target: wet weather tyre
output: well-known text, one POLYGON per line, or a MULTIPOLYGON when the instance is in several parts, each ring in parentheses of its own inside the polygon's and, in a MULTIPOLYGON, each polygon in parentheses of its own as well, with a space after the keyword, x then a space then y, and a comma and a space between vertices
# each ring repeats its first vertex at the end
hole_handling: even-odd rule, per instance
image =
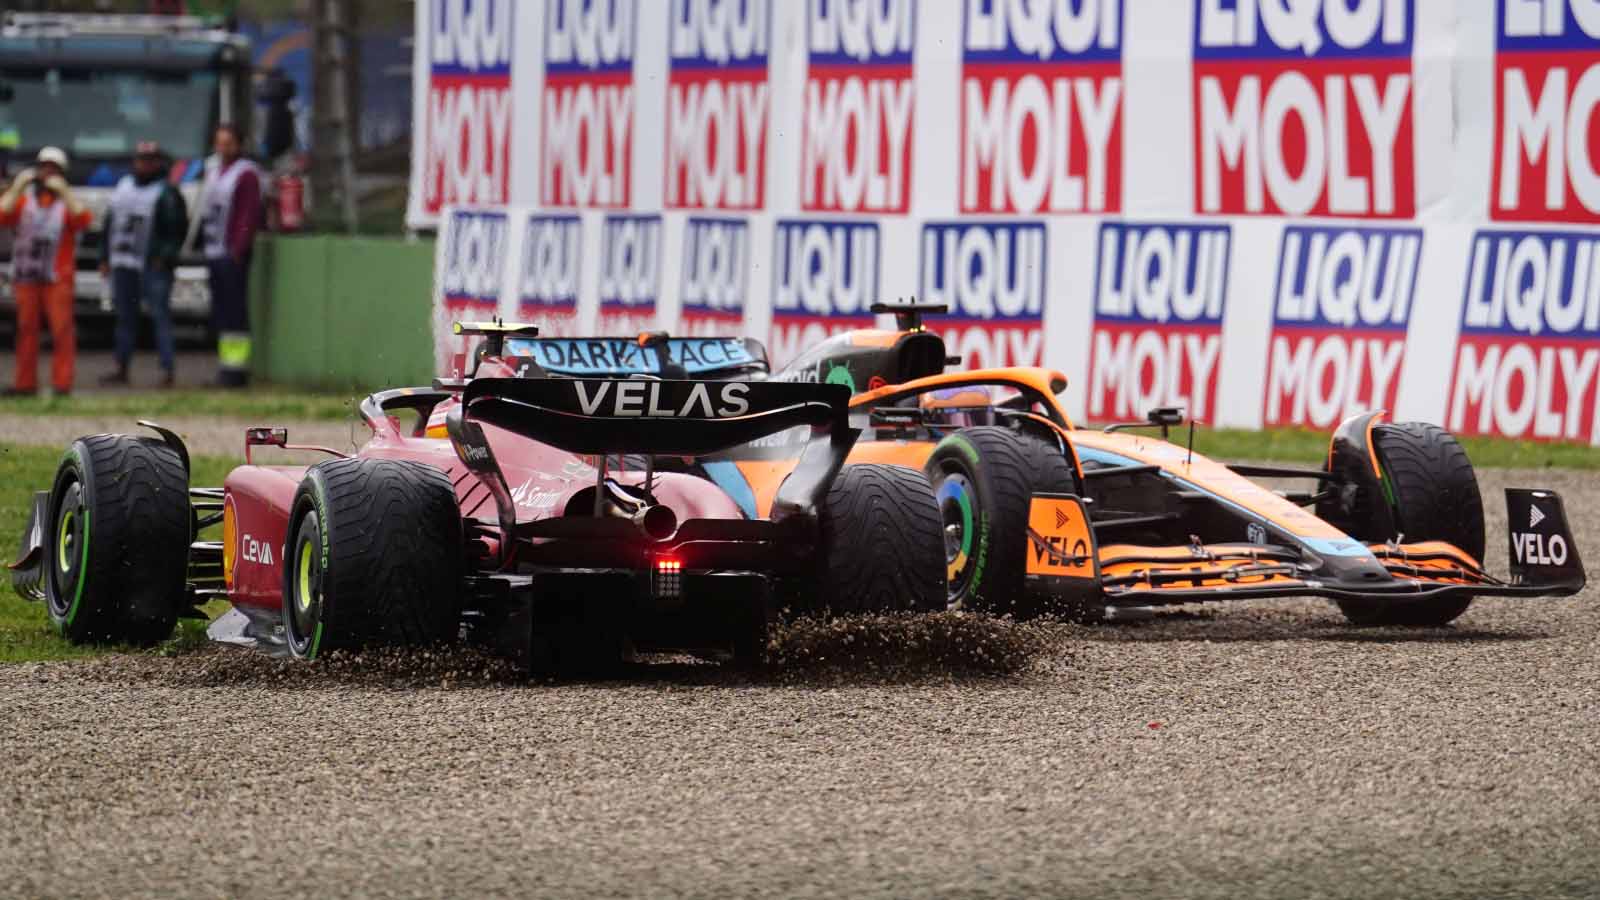
POLYGON ((942 556, 938 509, 926 479, 915 469, 883 464, 857 464, 844 467, 831 485, 820 511, 820 549, 817 574, 809 602, 810 612, 844 614, 941 611, 946 607, 942 577, 942 556))
MULTIPOLYGON (((1028 595, 1025 577, 1029 507, 1033 493, 1076 493, 1071 466, 1060 450, 1032 434, 996 426, 967 428, 942 440, 934 449, 925 467, 940 509, 949 605, 954 608, 1024 617, 1043 611, 1028 595)), ((1103 606, 1051 610, 1077 620, 1095 620, 1103 616, 1103 606)))
POLYGON ((308 470, 295 495, 284 553, 283 615, 287 647, 293 656, 312 660, 333 650, 377 646, 418 646, 450 642, 458 635, 460 615, 459 592, 463 555, 462 522, 451 482, 442 470, 412 461, 377 459, 341 459, 321 463, 308 470))
MULTIPOLYGON (((1445 429, 1421 422, 1377 426, 1374 430, 1374 442, 1392 498, 1398 534, 1405 542, 1448 541, 1481 562, 1485 551, 1485 524, 1481 497, 1472 464, 1458 441, 1445 429)), ((1440 627, 1454 620, 1467 610, 1472 598, 1448 597, 1421 601, 1387 603, 1380 601, 1340 601, 1338 606, 1351 623, 1364 626, 1440 627)))
POLYGON ((106 434, 80 438, 67 449, 52 485, 46 543, 45 601, 51 622, 69 642, 149 645, 170 637, 185 603, 188 555, 193 534, 186 467, 177 453, 158 438, 106 434))

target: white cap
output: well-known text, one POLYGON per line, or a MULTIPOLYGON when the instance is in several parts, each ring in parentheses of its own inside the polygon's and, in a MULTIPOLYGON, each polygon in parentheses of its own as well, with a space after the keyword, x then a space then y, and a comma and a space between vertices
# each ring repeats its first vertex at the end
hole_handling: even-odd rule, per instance
POLYGON ((66 153, 58 147, 46 146, 39 151, 35 161, 40 164, 47 163, 53 163, 64 171, 68 168, 68 158, 66 153))

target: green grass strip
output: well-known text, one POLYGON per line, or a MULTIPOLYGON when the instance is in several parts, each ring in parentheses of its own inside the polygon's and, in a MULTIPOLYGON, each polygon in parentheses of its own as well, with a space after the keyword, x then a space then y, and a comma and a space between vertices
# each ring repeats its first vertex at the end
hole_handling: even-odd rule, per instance
POLYGON ((336 421, 356 417, 358 404, 366 393, 321 393, 272 388, 254 388, 248 391, 232 392, 213 390, 123 391, 75 394, 65 397, 50 395, 0 399, 0 414, 35 416, 121 417, 129 420, 178 416, 254 420, 336 421))

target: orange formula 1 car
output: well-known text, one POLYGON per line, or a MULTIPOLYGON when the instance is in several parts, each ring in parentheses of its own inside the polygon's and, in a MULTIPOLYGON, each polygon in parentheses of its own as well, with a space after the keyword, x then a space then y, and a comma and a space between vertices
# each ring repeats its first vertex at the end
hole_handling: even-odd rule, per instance
MULTIPOLYGON (((948 372, 944 342, 922 325, 921 315, 943 307, 878 305, 874 312, 895 312, 900 329, 854 331, 825 340, 771 377, 851 385, 852 423, 863 430, 849 461, 898 464, 923 470, 931 481, 943 515, 949 600, 953 606, 1022 614, 1049 608, 1087 621, 1161 605, 1244 598, 1318 596, 1332 600, 1354 624, 1443 625, 1460 615, 1475 596, 1564 596, 1581 590, 1586 577, 1558 494, 1547 490, 1508 489, 1509 580, 1486 572, 1484 511, 1472 465, 1454 437, 1431 423, 1390 423, 1382 410, 1354 416, 1335 431, 1324 463, 1315 469, 1221 463, 1192 452, 1193 427, 1178 409, 1153 409, 1146 420, 1093 430, 1075 427, 1056 399, 1067 383, 1062 373, 1036 367, 948 372), (1296 479, 1311 487, 1301 491, 1274 490, 1253 478, 1296 479), (1190 446, 1167 440, 1178 427, 1190 446)), ((780 436, 699 466, 755 517, 765 514, 794 454, 780 436)))

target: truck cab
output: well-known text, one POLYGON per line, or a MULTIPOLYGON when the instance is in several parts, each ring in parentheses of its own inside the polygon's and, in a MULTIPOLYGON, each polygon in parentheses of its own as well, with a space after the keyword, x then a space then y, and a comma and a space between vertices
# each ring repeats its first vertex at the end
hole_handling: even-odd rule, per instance
MULTIPOLYGON (((173 162, 169 177, 179 188, 194 219, 213 129, 221 120, 247 125, 250 114, 251 51, 247 39, 203 19, 190 16, 0 13, 0 180, 30 166, 42 146, 60 146, 69 156, 68 182, 94 215, 94 224, 78 241, 75 292, 80 316, 110 312, 109 287, 98 272, 106 207, 117 181, 130 170, 135 146, 142 140, 157 140, 173 162)), ((174 316, 189 320, 208 318, 210 305, 206 271, 193 239, 177 271, 172 297, 174 316)), ((11 232, 0 232, 0 313, 15 308, 10 281, 11 232)))

